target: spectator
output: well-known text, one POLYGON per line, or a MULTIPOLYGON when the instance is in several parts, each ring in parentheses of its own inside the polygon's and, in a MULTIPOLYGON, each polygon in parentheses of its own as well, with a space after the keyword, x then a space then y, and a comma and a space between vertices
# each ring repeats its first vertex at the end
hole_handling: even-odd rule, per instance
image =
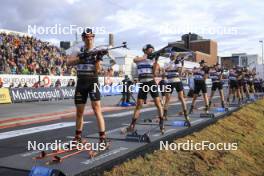
POLYGON ((23 87, 26 88, 28 87, 27 83, 25 83, 23 87))
POLYGON ((14 84, 15 83, 11 82, 9 88, 14 88, 14 84))
POLYGON ((74 79, 70 79, 68 82, 67 87, 74 87, 75 85, 75 80, 74 79))
POLYGON ((22 87, 21 83, 19 83, 16 88, 21 88, 22 87))
POLYGON ((71 87, 72 85, 72 80, 71 78, 68 82, 67 87, 71 87))
POLYGON ((74 79, 72 79, 72 87, 75 87, 75 83, 76 84, 74 79))
POLYGON ((55 83, 55 87, 58 88, 62 87, 61 86, 61 82, 59 78, 55 83))
POLYGON ((50 74, 52 76, 56 76, 56 72, 55 67, 51 67, 50 71, 51 69, 50 74))

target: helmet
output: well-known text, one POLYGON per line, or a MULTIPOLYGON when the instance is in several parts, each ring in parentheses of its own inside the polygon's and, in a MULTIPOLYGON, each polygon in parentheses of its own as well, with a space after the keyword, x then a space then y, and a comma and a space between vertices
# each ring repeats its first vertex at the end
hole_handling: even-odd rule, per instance
POLYGON ((154 51, 154 46, 153 46, 150 44, 146 44, 142 49, 143 53, 144 52, 150 48, 152 48, 154 51))
POLYGON ((85 37, 87 33, 88 34, 93 34, 94 35, 91 28, 86 28, 82 33, 82 37, 85 37))

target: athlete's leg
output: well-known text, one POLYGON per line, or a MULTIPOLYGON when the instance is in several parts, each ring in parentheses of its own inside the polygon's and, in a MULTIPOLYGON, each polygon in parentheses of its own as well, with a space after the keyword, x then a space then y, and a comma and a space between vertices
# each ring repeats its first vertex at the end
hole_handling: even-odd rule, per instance
POLYGON ((82 132, 83 130, 83 115, 85 108, 85 104, 76 104, 76 127, 75 138, 77 139, 81 139, 82 132))
POLYGON ((153 97, 155 105, 156 105, 158 111, 159 117, 160 122, 159 120, 159 126, 162 134, 163 134, 165 129, 164 124, 163 107, 162 109, 162 107, 159 96, 155 97, 153 97))
POLYGON ((205 102, 205 110, 207 114, 208 112, 209 106, 208 97, 207 93, 203 93, 203 97, 205 102))
POLYGON ((140 110, 142 107, 144 103, 145 99, 139 99, 138 97, 136 104, 136 108, 135 106, 133 117, 131 122, 129 128, 134 129, 136 122, 140 115, 140 110))
POLYGON ((250 95, 249 89, 249 85, 247 84, 244 85, 244 90, 246 94, 247 99, 249 99, 250 95))
POLYGON ((220 91, 219 92, 221 100, 221 104, 222 108, 225 108, 224 95, 224 93, 223 88, 218 90, 220 91))
POLYGON ((186 112, 187 114, 187 108, 184 96, 184 91, 179 91, 178 94, 178 99, 180 100, 182 107, 183 112, 186 112))
POLYGON ((227 103, 230 104, 230 97, 232 93, 233 90, 231 89, 230 84, 228 90, 227 103))
POLYGON ((239 86, 236 90, 237 97, 238 99, 238 103, 240 103, 242 99, 241 92, 241 90, 239 86))
POLYGON ((167 119, 167 115, 169 103, 170 101, 171 93, 167 92, 165 95, 165 99, 164 110, 164 118, 167 119))
POLYGON ((192 102, 189 112, 190 115, 192 113, 195 106, 195 103, 198 96, 198 94, 194 94, 192 100, 192 102))
POLYGON ((155 105, 157 108, 159 116, 159 118, 163 118, 161 119, 165 118, 163 116, 163 110, 162 105, 160 101, 160 97, 155 97, 154 100, 155 105))
POLYGON ((213 97, 215 93, 215 90, 211 90, 211 94, 209 100, 209 109, 211 106, 213 97))
POLYGON ((188 116, 186 102, 184 96, 184 91, 182 90, 183 91, 179 91, 178 94, 178 99, 180 100, 182 107, 182 109, 184 114, 185 120, 186 122, 189 127, 191 126, 190 120, 188 116))
POLYGON ((101 104, 100 101, 91 101, 92 108, 95 114, 97 121, 98 125, 99 133, 104 133, 105 131, 105 122, 102 112, 101 108, 101 104))

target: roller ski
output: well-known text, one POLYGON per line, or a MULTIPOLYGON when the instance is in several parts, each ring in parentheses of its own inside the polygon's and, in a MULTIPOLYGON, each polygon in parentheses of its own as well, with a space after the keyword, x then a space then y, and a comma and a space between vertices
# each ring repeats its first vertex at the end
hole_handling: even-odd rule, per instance
POLYGON ((112 143, 111 142, 111 141, 105 138, 100 138, 99 141, 99 150, 95 151, 93 151, 91 158, 92 156, 92 158, 96 156, 101 154, 110 149, 112 143), (104 147, 102 149, 101 147, 102 143, 104 147))
POLYGON ((51 157, 53 158, 49 161, 45 163, 48 165, 55 164, 63 162, 65 159, 69 158, 78 154, 82 152, 87 151, 88 153, 89 158, 91 158, 95 156, 95 152, 93 151, 91 145, 89 149, 83 149, 79 150, 81 149, 73 150, 75 151, 65 155, 57 155, 51 157))
POLYGON ((136 129, 134 132, 127 134, 126 138, 129 140, 134 141, 141 142, 145 142, 149 143, 151 142, 149 137, 149 133, 148 135, 149 132, 143 134, 142 135, 137 133, 136 129))
POLYGON ((77 150, 76 144, 79 143, 83 143, 84 141, 80 138, 79 137, 77 138, 75 137, 71 142, 72 145, 73 143, 74 147, 71 147, 69 142, 68 146, 67 144, 65 149, 60 149, 50 152, 45 151, 41 151, 38 156, 32 158, 36 160, 41 159, 43 159, 47 157, 51 157, 57 155, 71 152, 77 150))

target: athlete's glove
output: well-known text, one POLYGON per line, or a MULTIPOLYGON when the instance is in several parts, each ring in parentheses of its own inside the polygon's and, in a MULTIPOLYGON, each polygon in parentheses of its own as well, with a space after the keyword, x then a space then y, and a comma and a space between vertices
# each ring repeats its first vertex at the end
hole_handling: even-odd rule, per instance
POLYGON ((160 55, 160 53, 153 53, 149 55, 148 56, 148 57, 146 58, 151 60, 156 59, 157 60, 160 55))
POLYGON ((209 74, 209 72, 210 68, 208 66, 204 66, 203 69, 203 71, 206 73, 204 74, 209 74))
POLYGON ((82 52, 77 55, 79 57, 80 61, 80 63, 85 63, 86 59, 88 56, 86 52, 82 52))

